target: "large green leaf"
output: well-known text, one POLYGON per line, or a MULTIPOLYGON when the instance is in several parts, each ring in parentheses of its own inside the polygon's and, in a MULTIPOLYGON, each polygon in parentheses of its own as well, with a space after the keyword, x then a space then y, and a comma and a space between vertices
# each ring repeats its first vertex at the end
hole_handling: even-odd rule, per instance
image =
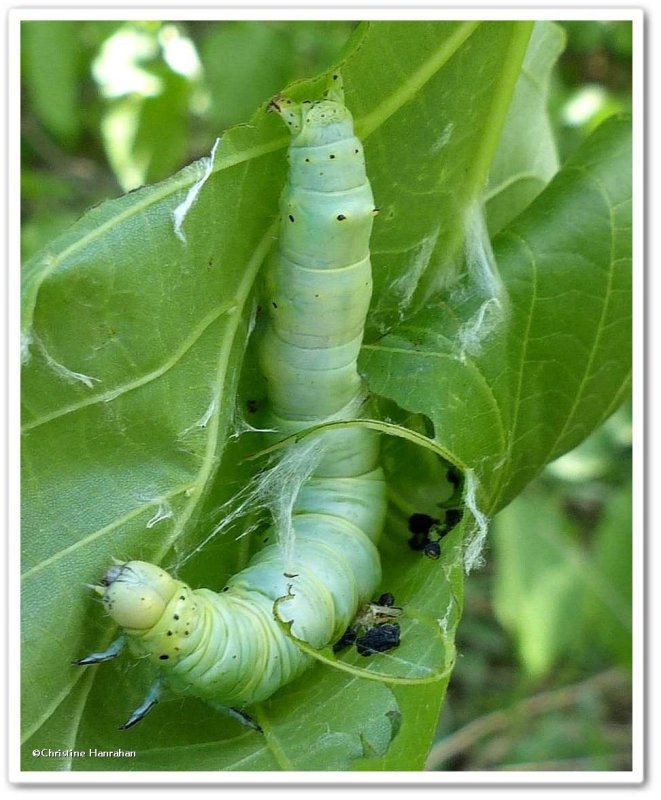
POLYGON ((494 254, 501 278, 482 265, 465 288, 431 304, 377 342, 366 346, 363 364, 374 392, 391 398, 409 411, 426 414, 434 424, 436 440, 452 454, 454 462, 472 471, 479 486, 479 506, 490 515, 505 506, 549 462, 578 444, 626 398, 630 384, 631 321, 630 160, 630 120, 612 118, 596 131, 527 210, 494 239, 494 254))
MULTIPOLYGON (((249 335, 256 315, 260 271, 274 239, 276 199, 284 178, 287 137, 276 120, 260 110, 248 126, 229 130, 220 141, 210 175, 183 223, 184 242, 176 235, 171 214, 205 172, 205 163, 94 209, 25 268, 23 296, 23 434, 23 716, 26 769, 421 769, 442 702, 462 598, 462 535, 473 526, 470 515, 454 530, 440 563, 427 561, 405 547, 406 498, 395 504, 383 543, 384 585, 405 607, 403 645, 394 653, 370 661, 345 655, 342 670, 321 664, 254 711, 267 733, 260 737, 192 700, 165 702, 141 725, 127 733, 115 730, 146 692, 149 670, 126 660, 85 670, 70 665, 71 659, 100 647, 114 635, 83 584, 96 581, 113 556, 175 563, 209 535, 218 519, 218 508, 260 465, 238 463, 261 446, 257 434, 240 433, 260 392, 249 335), (134 759, 33 758, 32 749, 135 749, 134 759), (389 683, 367 679, 364 670, 394 675, 389 683), (420 684, 427 666, 443 679, 420 684)), ((372 240, 376 289, 370 326, 374 335, 402 319, 400 327, 365 349, 364 367, 373 390, 434 421, 436 439, 482 482, 478 501, 490 514, 518 491, 545 461, 579 441, 619 400, 628 356, 626 330, 615 352, 609 337, 626 315, 626 176, 625 123, 614 123, 543 193, 527 214, 500 237, 496 256, 510 297, 510 317, 473 359, 451 361, 456 330, 475 313, 477 300, 449 293, 453 322, 443 316, 444 305, 425 303, 462 252, 466 216, 484 187, 530 35, 529 23, 396 23, 363 24, 347 45, 342 70, 380 210, 372 240), (560 335, 568 318, 570 353, 560 335)), ((214 539, 180 571, 193 584, 217 587, 249 557, 250 540, 223 536, 214 539)), ((416 452, 403 447, 394 460, 420 473, 420 490, 431 502, 439 490, 437 474, 416 452)), ((294 97, 318 96, 324 78, 292 88, 294 97)))

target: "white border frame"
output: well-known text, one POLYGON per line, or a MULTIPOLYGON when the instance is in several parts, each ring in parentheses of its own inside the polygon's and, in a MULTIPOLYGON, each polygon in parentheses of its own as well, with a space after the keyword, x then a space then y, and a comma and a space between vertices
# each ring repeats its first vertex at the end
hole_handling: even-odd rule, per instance
POLYGON ((389 786, 432 785, 568 785, 640 784, 644 779, 644 600, 644 483, 645 479, 644 394, 644 221, 643 167, 644 163, 644 11, 639 8, 575 7, 561 5, 539 8, 521 5, 442 8, 438 6, 395 7, 369 2, 359 6, 337 1, 332 7, 293 3, 283 7, 267 1, 263 5, 202 8, 168 7, 146 3, 139 8, 74 5, 62 8, 50 4, 37 8, 17 8, 9 10, 7 44, 8 62, 8 136, 8 235, 9 249, 8 292, 8 443, 7 484, 9 517, 8 562, 9 654, 9 713, 8 718, 9 780, 23 784, 152 784, 212 784, 217 785, 310 784, 385 784, 389 786), (55 19, 158 19, 169 20, 266 19, 323 19, 332 17, 346 19, 513 19, 632 20, 634 29, 633 62, 634 152, 633 253, 634 275, 634 518, 634 662, 637 666, 633 686, 633 770, 624 772, 447 773, 431 772, 235 772, 231 773, 185 772, 33 772, 20 770, 19 728, 20 626, 18 611, 20 563, 19 463, 20 427, 11 423, 20 417, 19 275, 20 271, 20 136, 18 128, 20 117, 20 27, 21 21, 55 19))

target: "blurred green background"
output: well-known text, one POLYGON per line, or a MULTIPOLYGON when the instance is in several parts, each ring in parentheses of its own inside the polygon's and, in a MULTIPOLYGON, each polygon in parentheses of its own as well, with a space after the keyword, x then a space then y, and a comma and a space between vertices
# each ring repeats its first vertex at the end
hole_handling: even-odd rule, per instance
MULTIPOLYGON (((631 409, 627 405, 577 449, 557 461, 495 520, 484 567, 467 579, 465 616, 459 628, 459 657, 427 768, 451 770, 626 770, 631 768, 631 409)), ((98 201, 164 178, 209 151, 215 138, 230 124, 247 124, 254 109, 290 81, 319 73, 336 60, 356 24, 351 22, 183 22, 51 21, 22 23, 22 248, 27 259, 98 201)), ((549 103, 561 161, 602 121, 615 112, 631 110, 632 31, 630 22, 561 21, 568 43, 555 71, 549 103)))

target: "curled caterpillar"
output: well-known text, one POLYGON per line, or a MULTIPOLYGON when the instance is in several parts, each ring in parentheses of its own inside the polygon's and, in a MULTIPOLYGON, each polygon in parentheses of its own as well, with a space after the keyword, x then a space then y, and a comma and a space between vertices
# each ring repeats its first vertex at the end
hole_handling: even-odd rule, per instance
MULTIPOLYGON (((116 656, 127 638, 135 651, 158 665, 161 677, 124 727, 132 726, 158 701, 161 683, 176 694, 195 696, 222 707, 258 728, 240 709, 268 697, 306 670, 312 659, 297 647, 293 636, 317 648, 339 641, 360 608, 372 597, 381 579, 381 565, 376 543, 382 531, 386 509, 386 486, 379 460, 378 433, 358 426, 320 432, 321 454, 312 474, 302 485, 290 515, 293 540, 286 557, 280 544, 267 545, 218 593, 203 589, 193 590, 157 566, 137 561, 111 566, 97 589, 109 614, 125 633, 110 649, 76 662, 92 664, 116 656), (275 608, 281 619, 292 620, 290 637, 276 619, 275 608)), ((268 325, 259 346, 259 366, 267 381, 269 428, 276 430, 275 441, 329 419, 355 419, 365 399, 357 365, 372 288, 369 244, 375 208, 360 142, 354 134, 352 116, 344 104, 341 77, 335 73, 323 100, 299 104, 279 96, 270 103, 291 131, 288 181, 281 196, 279 249, 268 277, 268 325)), ((398 628, 370 635, 371 651, 386 649, 383 632, 392 647, 398 642, 398 628)))

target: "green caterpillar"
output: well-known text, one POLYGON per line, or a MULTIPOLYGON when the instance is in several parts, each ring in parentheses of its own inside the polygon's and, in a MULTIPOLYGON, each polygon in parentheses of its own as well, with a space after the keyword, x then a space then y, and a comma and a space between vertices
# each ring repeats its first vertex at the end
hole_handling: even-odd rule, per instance
MULTIPOLYGON (((310 661, 274 617, 294 621, 290 632, 316 649, 339 640, 380 583, 381 569, 377 546, 386 513, 386 487, 379 461, 378 433, 358 426, 319 433, 321 454, 314 470, 302 486, 292 510, 293 543, 287 556, 279 544, 266 545, 219 593, 204 589, 193 590, 155 565, 135 561, 110 567, 97 589, 110 616, 125 632, 106 652, 94 654, 76 663, 96 663, 117 656, 127 638, 135 651, 158 665, 161 677, 123 727, 134 725, 157 701, 163 684, 174 693, 201 698, 258 727, 239 709, 266 698, 306 670, 310 661)), ((269 105, 288 125, 292 138, 288 153, 289 177, 280 201, 280 231, 278 255, 271 267, 267 285, 269 320, 259 347, 260 368, 267 381, 269 427, 277 431, 274 441, 329 419, 355 419, 365 399, 357 364, 372 288, 369 243, 375 209, 361 144, 354 134, 352 116, 344 104, 341 76, 334 74, 323 101, 297 103, 279 96, 269 105)))

